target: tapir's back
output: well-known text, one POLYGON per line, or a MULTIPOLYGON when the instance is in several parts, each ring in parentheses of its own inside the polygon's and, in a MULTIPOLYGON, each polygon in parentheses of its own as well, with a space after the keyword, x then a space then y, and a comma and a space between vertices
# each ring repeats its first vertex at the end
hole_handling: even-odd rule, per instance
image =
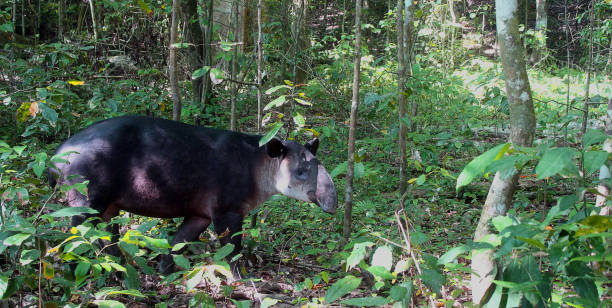
POLYGON ((162 217, 179 217, 202 208, 202 201, 225 207, 239 206, 253 194, 253 167, 264 154, 258 146, 258 137, 228 131, 192 126, 168 120, 136 116, 126 116, 98 122, 73 136, 60 146, 58 153, 75 151, 65 157, 70 163, 55 165, 62 173, 62 182, 89 181, 89 198, 92 202, 111 203, 122 209, 139 214, 162 217), (72 174, 81 176, 70 180, 72 174))

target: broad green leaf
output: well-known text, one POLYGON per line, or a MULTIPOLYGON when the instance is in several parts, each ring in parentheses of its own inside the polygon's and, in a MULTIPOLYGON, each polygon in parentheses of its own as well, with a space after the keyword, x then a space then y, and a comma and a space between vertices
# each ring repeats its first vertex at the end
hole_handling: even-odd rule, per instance
POLYGON ((392 266, 393 262, 393 257, 391 249, 387 246, 380 246, 382 247, 378 247, 372 257, 372 266, 380 266, 384 267, 387 271, 391 271, 392 266))
POLYGON ((86 277, 88 273, 91 266, 91 263, 87 261, 81 261, 77 266, 75 272, 75 277, 77 282, 79 282, 84 278, 86 277))
POLYGON ((443 275, 437 271, 432 269, 425 268, 423 269, 422 270, 422 274, 418 276, 428 288, 432 291, 437 294, 440 294, 440 290, 441 286, 445 283, 445 279, 443 275))
POLYGON ((424 184, 426 179, 426 175, 425 174, 421 174, 417 179, 416 182, 417 186, 418 184, 419 186, 424 184))
POLYGON ((100 213, 96 210, 88 207, 67 207, 54 212, 50 214, 49 215, 49 216, 54 217, 65 217, 78 215, 85 214, 96 214, 100 213))
POLYGON ((394 269, 394 273, 398 274, 403 272, 409 269, 409 268, 412 264, 412 260, 410 259, 400 259, 396 264, 394 269))
POLYGON ((185 278, 185 285, 187 291, 188 291, 192 289, 199 284, 202 280, 203 275, 205 270, 201 267, 196 267, 196 268, 185 274, 184 280, 185 278))
POLYGON ((58 117, 57 113, 54 109, 50 108, 46 103, 39 102, 41 103, 38 104, 42 112, 42 116, 51 123, 53 127, 57 121, 58 117))
POLYGON ((249 300, 242 300, 240 301, 232 299, 232 303, 237 307, 235 308, 250 308, 251 306, 251 301, 249 300))
POLYGON ((438 263, 440 265, 452 262, 460 255, 470 251, 469 247, 465 245, 464 245, 452 248, 449 250, 439 258, 438 263))
POLYGON ((137 0, 137 3, 138 5, 146 14, 151 15, 153 13, 152 10, 147 3, 142 0, 137 0))
POLYGON ((349 270, 361 262, 365 256, 365 248, 370 247, 374 244, 371 242, 364 242, 362 243, 358 243, 354 245, 351 253, 347 259, 347 271, 349 270))
POLYGON ((578 295, 588 302, 590 307, 599 307, 600 299, 598 291, 593 279, 590 277, 591 271, 583 262, 571 262, 566 268, 567 272, 570 277, 570 281, 578 295))
POLYGON ((125 265, 127 271, 125 275, 124 284, 125 288, 137 290, 140 288, 140 279, 139 274, 135 267, 129 264, 125 265))
POLYGON ((98 308, 125 308, 125 305, 120 302, 113 300, 97 300, 93 302, 97 305, 98 308))
POLYGON ((17 246, 22 244, 22 242, 29 238, 32 235, 30 234, 23 233, 19 233, 9 237, 4 240, 4 245, 9 246, 17 246))
POLYGON ((270 141, 278 132, 283 125, 283 123, 282 122, 278 122, 274 124, 274 125, 259 141, 259 145, 260 147, 264 145, 270 141))
POLYGON ((345 295, 349 293, 358 287, 361 282, 361 278, 359 278, 349 275, 335 282, 327 291, 325 297, 325 303, 331 303, 345 295))
POLYGON ((383 306, 389 303, 391 301, 388 299, 383 297, 377 296, 373 297, 353 298, 341 301, 341 304, 352 306, 363 307, 370 307, 383 306))
POLYGON ((37 249, 32 249, 34 250, 23 250, 21 254, 20 260, 20 264, 24 266, 29 264, 40 257, 41 253, 41 251, 37 249))
POLYGON ((139 290, 131 289, 127 289, 129 290, 113 290, 108 292, 107 295, 112 295, 117 294, 128 295, 138 297, 145 297, 144 293, 143 295, 139 290))
POLYGON ((173 258, 175 264, 184 269, 188 269, 192 266, 191 265, 188 259, 182 255, 174 255, 173 258))
POLYGON ((511 226, 513 223, 512 218, 511 218, 507 216, 497 216, 492 219, 491 218, 491 223, 495 228, 498 232, 499 232, 503 231, 506 227, 511 226))
POLYGON ((194 80, 199 78, 203 76, 210 70, 210 66, 203 66, 203 67, 198 69, 193 72, 191 78, 194 80))
POLYGON ((517 240, 518 239, 525 242, 530 245, 544 250, 546 246, 537 240, 532 238, 528 238, 520 236, 517 236, 517 240))
POLYGON ((346 172, 347 168, 347 162, 345 161, 338 165, 330 172, 330 176, 331 178, 335 178, 336 176, 346 172))
POLYGON ((279 302, 278 301, 277 299, 268 298, 266 297, 261 303, 261 304, 260 308, 267 308, 272 306, 279 302))
POLYGON ((429 239, 427 235, 427 234, 424 233, 419 231, 413 231, 410 235, 410 239, 412 244, 415 245, 420 245, 428 241, 429 239))
POLYGON ((42 260, 43 266, 43 274, 46 279, 52 279, 54 276, 54 269, 52 265, 46 261, 42 260))
POLYGON ((284 95, 282 95, 273 100, 269 103, 263 108, 263 111, 266 111, 271 108, 276 107, 283 105, 286 100, 286 96, 284 95))
POLYGON ((609 152, 603 151, 587 151, 584 155, 584 162, 585 176, 588 176, 592 174, 596 171, 604 164, 608 157, 609 152))
POLYGON ((382 266, 372 266, 367 269, 367 270, 378 279, 386 280, 390 280, 395 278, 389 271, 382 266))
MULTIPOLYGON (((234 245, 230 243, 227 244, 215 252, 213 259, 215 261, 219 261, 221 260, 230 254, 231 254, 234 249, 234 245)), ((236 235, 239 236, 241 235, 236 235)))
POLYGON ((297 126, 301 128, 301 127, 305 126, 305 120, 303 116, 299 113, 296 113, 296 116, 293 117, 294 122, 297 126))
POLYGON ((294 98, 294 100, 298 103, 302 105, 308 106, 312 106, 312 103, 308 101, 298 98, 294 98))
POLYGON ((504 143, 506 144, 501 144, 489 150, 473 159, 471 162, 466 165, 460 174, 457 179, 456 186, 456 190, 459 190, 460 188, 469 184, 476 178, 482 176, 487 167, 495 160, 500 158, 507 152, 510 147, 510 143, 504 143))
POLYGON ((210 74, 211 82, 215 85, 219 84, 223 81, 224 75, 223 71, 217 68, 214 68, 214 67, 210 69, 210 74))
POLYGON ((599 130, 592 129, 588 129, 585 133, 582 138, 583 148, 585 149, 591 145, 596 143, 600 143, 606 140, 607 136, 605 133, 599 130))
POLYGON ((4 296, 8 288, 9 282, 9 277, 4 275, 1 275, 0 273, 0 298, 4 298, 4 296))
POLYGON ((395 301, 400 301, 404 299, 405 298, 408 291, 407 288, 404 287, 399 285, 394 285, 396 286, 392 286, 390 290, 390 297, 395 301))
POLYGON ((567 166, 573 163, 573 158, 577 152, 574 148, 563 147, 565 148, 557 148, 551 149, 545 152, 542 158, 536 167, 535 171, 537 175, 537 179, 543 179, 547 177, 553 176, 560 172, 567 166))
POLYGON ((547 225, 554 219, 560 216, 565 215, 568 211, 578 200, 578 196, 574 194, 570 195, 559 197, 557 204, 551 208, 547 214, 546 218, 542 224, 547 225))
POLYGON ((273 93, 282 88, 286 88, 289 89, 290 87, 286 85, 279 85, 274 87, 273 87, 265 91, 265 94, 268 95, 273 93))

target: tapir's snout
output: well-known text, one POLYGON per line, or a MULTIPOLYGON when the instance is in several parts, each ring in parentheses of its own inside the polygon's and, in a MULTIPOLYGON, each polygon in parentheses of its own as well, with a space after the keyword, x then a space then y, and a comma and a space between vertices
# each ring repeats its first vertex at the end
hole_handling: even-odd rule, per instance
POLYGON ((323 166, 320 164, 318 165, 317 186, 315 194, 315 203, 321 207, 323 211, 332 214, 336 213, 337 205, 337 192, 334 184, 329 174, 323 166))

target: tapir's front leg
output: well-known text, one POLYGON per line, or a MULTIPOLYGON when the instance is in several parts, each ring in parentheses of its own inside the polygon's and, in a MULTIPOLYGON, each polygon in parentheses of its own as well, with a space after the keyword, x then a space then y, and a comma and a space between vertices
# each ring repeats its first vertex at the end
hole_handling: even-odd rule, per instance
MULTIPOLYGON (((240 234, 234 236, 235 233, 242 231, 243 218, 242 214, 234 212, 228 212, 218 216, 214 217, 213 220, 215 228, 215 232, 220 236, 223 235, 225 236, 220 237, 220 242, 222 246, 226 245, 228 243, 232 243, 234 246, 232 253, 226 258, 231 261, 231 259, 241 251, 241 243, 242 235, 240 234)), ((237 268, 235 262, 232 262, 231 266, 234 274, 240 274, 237 268)))
MULTIPOLYGON (((184 221, 180 226, 177 233, 172 241, 172 246, 178 243, 183 242, 188 242, 195 241, 203 231, 207 228, 210 223, 210 218, 204 217, 192 216, 194 217, 185 217, 184 221)), ((174 268, 174 263, 172 257, 172 253, 167 255, 163 255, 159 266, 162 273, 166 275, 173 272, 174 268)), ((182 252, 185 249, 181 249, 178 253, 182 252)))

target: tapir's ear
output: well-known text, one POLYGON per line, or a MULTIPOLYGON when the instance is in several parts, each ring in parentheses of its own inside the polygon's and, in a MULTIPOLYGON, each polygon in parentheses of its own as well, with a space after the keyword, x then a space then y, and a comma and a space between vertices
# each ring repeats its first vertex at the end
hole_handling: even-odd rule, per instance
POLYGON ((267 143, 266 144, 266 150, 269 156, 274 158, 285 154, 287 150, 285 145, 284 142, 279 139, 275 138, 273 138, 267 143))
POLYGON ((315 156, 319 145, 319 139, 317 138, 315 138, 309 141, 305 144, 305 148, 309 150, 315 156))

